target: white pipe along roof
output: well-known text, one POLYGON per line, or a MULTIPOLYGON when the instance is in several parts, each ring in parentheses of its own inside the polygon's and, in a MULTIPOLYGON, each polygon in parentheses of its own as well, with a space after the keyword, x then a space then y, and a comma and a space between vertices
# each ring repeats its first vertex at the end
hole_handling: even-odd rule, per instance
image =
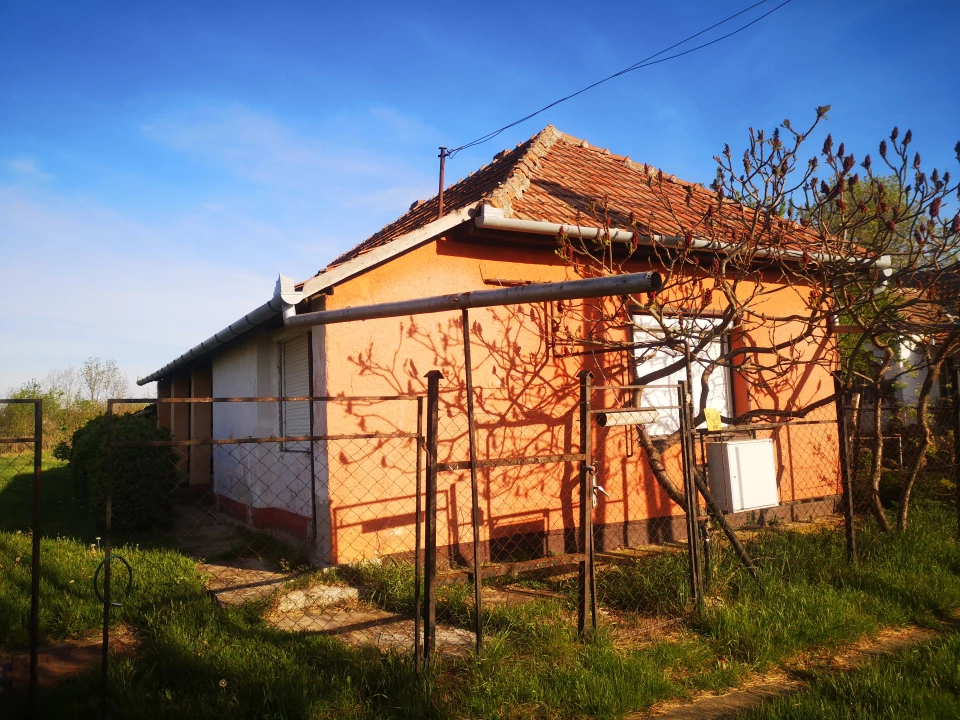
MULTIPOLYGON (((314 317, 304 320, 295 313, 295 305, 303 299, 365 272, 371 268, 430 241, 435 237, 472 217, 477 228, 556 236, 562 231, 568 236, 600 241, 606 235, 611 241, 621 243, 633 242, 634 230, 614 228, 608 230, 540 221, 505 218, 501 209, 483 202, 477 211, 474 207, 462 208, 330 270, 318 274, 305 282, 301 291, 295 291, 293 280, 280 274, 273 298, 156 371, 136 381, 139 386, 161 379, 231 341, 281 315, 286 326, 343 322, 329 313, 343 313, 346 319, 359 318, 360 307, 306 314, 314 317)), ((731 248, 731 244, 694 237, 692 247, 706 251, 722 252, 731 248)), ((794 250, 762 250, 756 252, 756 256, 802 260, 803 252, 794 250)), ((675 246, 684 240, 677 237, 655 235, 647 236, 640 235, 639 240, 649 245, 656 243, 675 246)), ((884 255, 864 263, 872 269, 883 271, 893 267, 890 255, 884 255)), ((807 253, 808 258, 817 261, 843 260, 843 257, 822 253, 807 253)), ((375 316, 388 311, 385 306, 375 311, 370 307, 375 316)), ((437 301, 441 298, 423 298, 419 302, 437 301)), ((455 300, 448 308, 461 306, 455 300)), ((857 259, 845 258, 853 264, 857 259)), ((444 296, 448 304, 451 296, 444 296)))
MULTIPOLYGON (((501 209, 484 203, 474 220, 478 228, 510 231, 557 236, 562 231, 565 235, 590 240, 600 240, 607 236, 611 242, 631 243, 636 234, 633 230, 614 228, 607 230, 576 225, 561 224, 541 221, 505 218, 501 209)), ((693 237, 692 248, 708 251, 719 252, 735 248, 733 244, 693 237)), ((756 257, 785 258, 795 260, 803 260, 804 252, 796 250, 782 250, 760 249, 755 252, 756 257)), ((650 245, 658 243, 668 246, 675 246, 683 242, 682 237, 654 235, 638 235, 640 241, 650 245)), ((822 262, 828 261, 846 260, 854 264, 858 259, 824 253, 813 252, 806 255, 808 259, 822 262)), ((883 255, 864 264, 880 271, 892 267, 892 258, 888 255, 883 255)))
POLYGON ((280 275, 277 282, 274 297, 243 317, 186 352, 153 373, 136 381, 139 386, 164 378, 174 371, 207 354, 219 347, 271 320, 291 309, 300 301, 303 294, 294 290, 294 281, 290 278, 280 275))

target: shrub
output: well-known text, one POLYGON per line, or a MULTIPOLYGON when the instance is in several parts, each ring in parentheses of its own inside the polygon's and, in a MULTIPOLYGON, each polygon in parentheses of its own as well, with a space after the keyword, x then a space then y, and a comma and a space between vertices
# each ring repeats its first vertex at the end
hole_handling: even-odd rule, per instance
MULTIPOLYGON (((112 464, 112 528, 117 531, 138 532, 169 525, 172 510, 173 492, 177 484, 176 455, 169 446, 153 447, 121 447, 113 449, 112 464)), ((93 519, 99 523, 104 523, 106 508, 106 416, 98 416, 74 432, 70 460, 75 483, 76 495, 93 519)), ((113 439, 120 441, 151 441, 172 439, 167 428, 158 428, 154 420, 126 415, 113 417, 113 439)))
POLYGON ((71 456, 71 446, 66 441, 62 440, 57 443, 52 452, 53 457, 58 460, 65 461, 69 461, 71 456))

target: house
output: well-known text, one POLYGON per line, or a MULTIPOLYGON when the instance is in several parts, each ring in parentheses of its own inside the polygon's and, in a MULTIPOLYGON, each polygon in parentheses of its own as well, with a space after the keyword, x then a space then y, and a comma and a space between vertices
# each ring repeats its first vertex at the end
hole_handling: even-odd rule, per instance
MULTIPOLYGON (((281 278, 273 299, 138 383, 158 382, 158 397, 407 396, 424 393, 426 372, 441 370, 440 462, 462 461, 467 457, 463 346, 459 312, 412 316, 321 326, 293 333, 283 325, 283 314, 336 309, 442 294, 578 278, 572 263, 557 252, 558 229, 596 238, 601 215, 611 238, 633 239, 638 217, 648 226, 668 227, 685 213, 695 218, 715 195, 548 127, 445 190, 441 216, 438 197, 412 205, 409 211, 298 285, 281 278), (650 190, 653 175, 674 204, 668 212, 650 190)), ((194 447, 182 467, 194 489, 210 491, 220 507, 253 525, 316 540, 318 561, 340 563, 411 552, 414 532, 415 445, 411 439, 256 444, 245 449, 194 447)), ((595 330, 604 300, 487 308, 472 312, 473 361, 480 459, 577 453, 578 372, 590 369, 599 385, 629 385, 638 372, 638 356, 629 346, 656 332, 642 306, 627 308, 622 320, 595 330), (625 346, 611 349, 589 343, 597 333, 625 346)), ((161 405, 160 420, 179 439, 409 433, 418 424, 415 400, 343 402, 199 404, 161 405)), ((574 463, 484 469, 480 474, 481 534, 486 559, 506 558, 522 544, 524 556, 568 551, 578 504, 578 472, 574 463)), ((682 512, 659 487, 630 428, 595 428, 597 474, 607 494, 598 499, 595 518, 600 549, 684 537, 682 512)), ((794 348, 808 363, 787 374, 771 372, 769 382, 751 385, 735 363, 711 374, 709 404, 730 417, 755 408, 794 408, 831 394, 836 339, 825 330, 794 348)), ((784 430, 778 449, 780 499, 785 503, 836 498, 839 492, 837 442, 784 430)), ((467 472, 452 472, 441 476, 439 542, 453 558, 470 539, 470 484, 467 472)), ((802 309, 807 288, 790 287, 772 271, 763 281, 784 288, 760 305, 765 313, 790 317, 802 309)), ((770 328, 759 320, 743 323, 721 341, 740 347, 766 344, 770 328)), ((631 271, 658 270, 661 261, 640 249, 628 263, 631 271)), ((623 392, 597 391, 591 401, 598 407, 623 403, 623 392)), ((643 355, 645 369, 665 364, 666 352, 643 355)), ((719 293, 702 305, 719 314, 724 306, 719 293)), ((655 401, 676 406, 675 389, 655 401)), ((670 410, 664 410, 661 432, 671 431, 670 410)), ((675 468, 679 451, 672 449, 667 460, 675 468)))

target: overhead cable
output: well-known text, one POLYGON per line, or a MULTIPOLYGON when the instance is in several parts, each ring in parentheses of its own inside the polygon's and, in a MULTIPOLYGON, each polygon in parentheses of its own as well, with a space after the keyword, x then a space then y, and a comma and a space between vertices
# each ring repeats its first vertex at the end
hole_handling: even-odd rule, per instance
POLYGON ((520 124, 556 106, 615 78, 633 71, 678 58, 717 43, 741 32, 777 11, 793 0, 786 0, 762 15, 726 34, 697 46, 666 57, 660 56, 708 32, 769 1, 761 0, 760 1, 646 58, 634 64, 555 101, 519 119, 463 145, 444 152, 448 158, 465 149, 488 142, 507 130, 520 124))

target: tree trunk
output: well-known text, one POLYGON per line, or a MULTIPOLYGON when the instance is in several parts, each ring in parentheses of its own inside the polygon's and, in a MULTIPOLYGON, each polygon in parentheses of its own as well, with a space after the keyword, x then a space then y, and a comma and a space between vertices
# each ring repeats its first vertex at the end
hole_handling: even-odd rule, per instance
POLYGON ((655 442, 650 437, 644 425, 636 425, 638 441, 647 454, 648 462, 656 480, 672 501, 682 508, 686 508, 685 493, 674 484, 667 471, 662 456, 662 452, 655 442))
POLYGON ((882 399, 878 391, 876 399, 873 404, 874 413, 871 442, 872 452, 872 459, 869 486, 870 490, 870 506, 873 514, 882 532, 890 532, 891 526, 882 505, 879 493, 880 482, 882 475, 883 446, 882 429, 882 399))
POLYGON ((917 403, 917 419, 921 432, 917 455, 913 461, 909 474, 902 488, 897 520, 897 529, 902 532, 906 530, 911 496, 914 485, 919 474, 926 465, 926 456, 930 443, 930 431, 926 412, 928 407, 929 395, 934 382, 939 374, 936 365, 930 365, 926 374, 917 403))

